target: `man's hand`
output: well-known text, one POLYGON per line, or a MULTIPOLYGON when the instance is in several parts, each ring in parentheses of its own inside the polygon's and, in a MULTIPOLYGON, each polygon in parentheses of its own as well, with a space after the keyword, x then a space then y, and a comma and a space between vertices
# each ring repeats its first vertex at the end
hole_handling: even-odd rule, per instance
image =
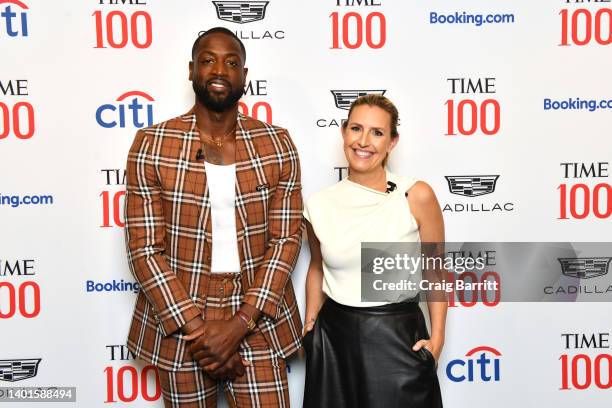
POLYGON ((186 335, 186 339, 188 337, 196 338, 198 336, 194 333, 199 333, 203 327, 204 325, 204 321, 201 316, 198 316, 186 323, 182 328, 182 332, 186 335))
POLYGON ((239 344, 249 330, 246 325, 238 316, 234 316, 231 320, 215 320, 205 321, 201 327, 185 337, 185 339, 191 342, 190 347, 191 353, 194 358, 204 369, 209 374, 219 369, 237 352, 239 344))
POLYGON ((211 371, 205 370, 206 372, 211 378, 219 380, 233 380, 237 377, 244 375, 245 371, 245 366, 250 366, 250 362, 241 358, 238 352, 236 352, 219 368, 211 371))

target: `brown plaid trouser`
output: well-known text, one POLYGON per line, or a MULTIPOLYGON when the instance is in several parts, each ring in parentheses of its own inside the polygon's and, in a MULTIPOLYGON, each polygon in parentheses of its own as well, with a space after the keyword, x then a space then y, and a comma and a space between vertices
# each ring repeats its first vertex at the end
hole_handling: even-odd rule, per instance
MULTIPOLYGON (((200 368, 196 368, 192 371, 169 371, 158 369, 165 406, 175 408, 201 408, 217 407, 217 386, 222 385, 230 406, 239 408, 248 407, 290 407, 286 367, 284 359, 275 355, 257 327, 254 332, 243 339, 238 351, 242 358, 251 362, 250 366, 245 367, 245 374, 232 381, 218 381, 211 378, 200 368)), ((240 274, 211 274, 204 311, 204 320, 229 320, 241 305, 243 295, 240 274)))

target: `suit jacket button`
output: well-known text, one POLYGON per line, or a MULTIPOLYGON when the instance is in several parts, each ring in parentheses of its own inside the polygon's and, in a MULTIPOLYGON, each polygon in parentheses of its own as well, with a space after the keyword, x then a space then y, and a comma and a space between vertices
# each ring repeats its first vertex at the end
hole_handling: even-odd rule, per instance
POLYGON ((155 321, 159 323, 160 321, 160 320, 157 314, 154 314, 153 317, 155 321))

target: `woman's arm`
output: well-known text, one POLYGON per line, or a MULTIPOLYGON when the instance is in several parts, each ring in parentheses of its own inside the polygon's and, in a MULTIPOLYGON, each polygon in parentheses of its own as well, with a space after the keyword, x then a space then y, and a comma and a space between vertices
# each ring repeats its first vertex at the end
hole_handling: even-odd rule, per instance
MULTIPOLYGON (((434 192, 427 183, 419 181, 409 190, 408 201, 413 215, 418 223, 421 241, 425 243, 440 243, 435 250, 428 246, 429 249, 435 252, 431 256, 443 256, 445 235, 444 230, 444 223, 440 207, 434 192)), ((448 305, 445 292, 427 293, 428 306, 431 324, 431 340, 421 340, 414 345, 413 349, 417 350, 425 346, 433 355, 437 361, 441 353, 445 338, 445 325, 448 305)), ((441 281, 444 277, 439 274, 445 273, 443 269, 429 272, 428 280, 435 279, 441 281)))
POLYGON ((323 274, 322 259, 319 240, 317 238, 310 223, 306 220, 306 225, 311 258, 307 273, 306 282, 306 309, 304 329, 304 334, 312 329, 318 313, 326 298, 326 296, 322 289, 323 274))

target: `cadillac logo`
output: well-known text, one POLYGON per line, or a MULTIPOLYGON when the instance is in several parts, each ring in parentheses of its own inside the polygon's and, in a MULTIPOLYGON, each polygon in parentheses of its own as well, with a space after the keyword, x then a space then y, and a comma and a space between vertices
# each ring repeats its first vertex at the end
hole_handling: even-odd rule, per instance
POLYGON ((445 176, 449 186, 450 192, 454 194, 470 197, 474 197, 487 194, 494 192, 497 179, 499 178, 499 175, 483 175, 479 176, 445 176))
POLYGON ((349 110, 351 105, 358 97, 369 94, 373 94, 384 95, 387 90, 330 90, 334 97, 336 107, 345 110, 349 110))
POLYGON ((225 21, 241 24, 262 20, 265 16, 265 11, 269 1, 213 1, 217 11, 218 18, 225 21))
POLYGON ((4 381, 15 382, 34 377, 37 376, 38 366, 41 359, 20 359, 18 360, 0 360, 0 381, 4 381))
POLYGON ((592 257, 588 258, 557 258, 561 265, 562 273, 567 276, 586 279, 606 275, 611 261, 612 257, 592 257))

